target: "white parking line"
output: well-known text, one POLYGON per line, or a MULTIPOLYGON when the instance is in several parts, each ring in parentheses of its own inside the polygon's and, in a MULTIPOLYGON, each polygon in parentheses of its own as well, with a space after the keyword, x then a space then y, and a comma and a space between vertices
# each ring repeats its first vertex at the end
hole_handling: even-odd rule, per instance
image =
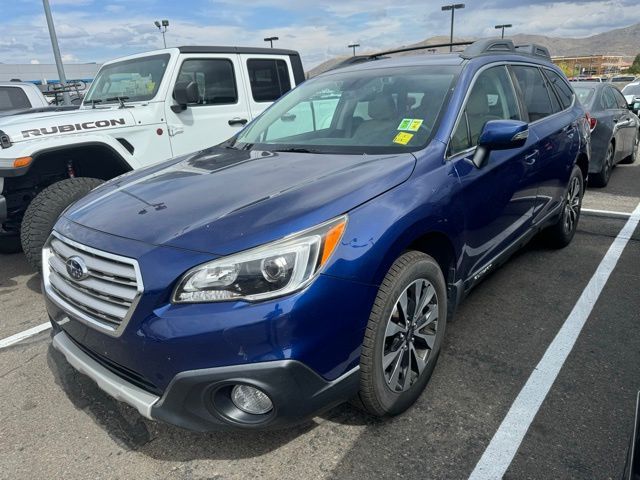
POLYGON ((582 208, 580 212, 587 215, 596 216, 613 217, 628 218, 633 214, 626 212, 604 210, 592 209, 582 208))
POLYGON ((0 349, 10 346, 23 340, 34 335, 51 328, 51 323, 47 322, 37 326, 24 331, 0 340, 0 349))
POLYGON ((640 221, 640 203, 634 211, 610 247, 566 320, 518 395, 470 476, 470 480, 500 479, 509 467, 525 435, 572 349, 610 275, 614 269, 624 249, 640 221))

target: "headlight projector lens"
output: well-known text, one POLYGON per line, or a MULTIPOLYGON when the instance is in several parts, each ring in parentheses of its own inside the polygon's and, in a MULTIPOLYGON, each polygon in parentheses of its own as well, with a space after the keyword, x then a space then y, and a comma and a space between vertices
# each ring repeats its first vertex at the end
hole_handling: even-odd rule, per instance
POLYGON ((246 385, 237 385, 233 387, 231 394, 231 398, 235 406, 239 409, 250 414, 261 415, 269 413, 273 409, 273 405, 267 394, 256 388, 246 385))

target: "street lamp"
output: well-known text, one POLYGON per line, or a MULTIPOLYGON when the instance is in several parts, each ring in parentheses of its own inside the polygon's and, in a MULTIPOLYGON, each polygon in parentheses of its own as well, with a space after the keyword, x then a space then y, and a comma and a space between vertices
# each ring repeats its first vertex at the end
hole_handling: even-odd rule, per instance
POLYGON ((279 37, 275 36, 270 37, 264 38, 265 43, 266 42, 270 42, 270 47, 273 48, 273 42, 279 40, 279 37))
MULTIPOLYGON (((451 11, 451 20, 450 43, 452 44, 453 43, 454 21, 455 10, 457 9, 461 9, 465 8, 465 4, 449 4, 451 5, 446 5, 441 7, 442 12, 443 11, 451 11)), ((453 46, 454 45, 450 45, 450 52, 454 51, 453 50, 453 46)))
POLYGON ((512 28, 512 24, 504 24, 500 25, 495 25, 495 29, 500 29, 502 30, 501 37, 502 38, 504 39, 504 33, 506 28, 512 28))
POLYGON ((353 50, 353 56, 357 55, 356 54, 356 48, 361 46, 359 45, 361 44, 356 43, 348 45, 348 48, 352 48, 353 50))
POLYGON ((166 20, 158 21, 156 20, 154 23, 161 33, 162 33, 163 39, 164 48, 166 48, 166 43, 165 32, 166 32, 169 25, 169 21, 165 19, 166 20))

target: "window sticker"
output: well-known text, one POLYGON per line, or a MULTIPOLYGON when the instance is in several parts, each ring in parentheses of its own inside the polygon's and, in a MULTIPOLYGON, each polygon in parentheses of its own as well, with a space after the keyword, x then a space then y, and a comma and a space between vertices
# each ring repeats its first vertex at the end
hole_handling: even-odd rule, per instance
POLYGON ((399 144, 403 145, 407 145, 410 142, 414 135, 410 133, 402 132, 401 132, 397 134, 393 140, 393 142, 399 144))
POLYGON ((404 118, 398 126, 397 130, 404 130, 414 132, 418 131, 420 127, 423 123, 423 119, 418 119, 404 118))

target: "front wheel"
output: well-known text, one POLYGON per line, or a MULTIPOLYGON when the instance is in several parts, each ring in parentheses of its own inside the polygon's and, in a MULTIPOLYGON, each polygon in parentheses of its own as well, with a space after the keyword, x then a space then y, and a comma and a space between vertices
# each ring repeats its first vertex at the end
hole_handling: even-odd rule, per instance
POLYGON ((640 130, 636 132, 636 133, 633 145, 632 154, 627 157, 619 163, 626 164, 633 164, 638 156, 638 152, 640 148, 640 130))
POLYGON ((32 201, 26 211, 21 226, 21 239, 23 250, 28 261, 37 271, 41 269, 41 261, 42 249, 58 218, 67 207, 84 196, 90 191, 104 182, 100 179, 79 177, 63 180, 53 184, 42 191, 32 201))
POLYGON ((555 248, 563 248, 571 242, 575 234, 581 213, 582 199, 584 191, 584 183, 582 173, 578 166, 574 166, 568 185, 564 200, 561 214, 557 222, 546 230, 544 234, 549 245, 555 248))
POLYGON ((417 251, 410 251, 399 257, 391 267, 379 289, 366 330, 362 349, 359 400, 365 410, 376 416, 396 415, 402 413, 415 402, 427 385, 437 361, 445 331, 447 304, 445 281, 440 267, 432 257, 417 251))

